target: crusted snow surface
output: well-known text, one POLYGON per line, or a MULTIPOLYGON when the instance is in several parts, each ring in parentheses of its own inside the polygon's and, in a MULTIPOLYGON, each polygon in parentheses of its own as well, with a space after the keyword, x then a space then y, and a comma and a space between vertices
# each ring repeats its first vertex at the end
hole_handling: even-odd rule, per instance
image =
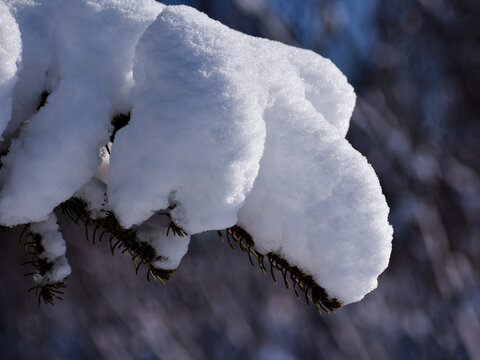
POLYGON ((96 2, 72 0, 24 1, 12 1, 10 5, 19 25, 23 43, 24 60, 19 82, 14 97, 23 98, 34 100, 27 85, 31 79, 37 95, 47 89, 50 93, 46 105, 37 112, 21 130, 19 137, 13 141, 8 155, 4 157, 0 176, 3 184, 0 194, 0 222, 7 225, 44 220, 55 206, 67 199, 92 176, 100 162, 97 151, 108 142, 111 116, 115 113, 129 109, 129 92, 133 82, 131 74, 135 45, 143 32, 163 7, 152 0, 134 1, 117 1, 113 0, 96 2), (35 64, 39 44, 44 46, 39 52, 40 65, 35 64))
MULTIPOLYGON (((238 33, 186 6, 165 7, 152 1, 107 0, 94 2, 85 0, 10 0, 5 3, 18 24, 22 41, 22 65, 18 72, 11 62, 20 55, 15 48, 5 61, 12 65, 6 77, 18 77, 13 93, 13 107, 11 119, 3 136, 11 145, 0 172, 0 224, 9 225, 47 220, 54 207, 76 193, 99 212, 105 205, 112 209, 124 227, 135 226, 140 237, 153 245, 164 258, 157 263, 160 267, 175 268, 187 250, 189 238, 166 236, 167 225, 151 221, 167 211, 175 223, 191 234, 229 227, 237 223, 250 233, 260 251, 277 253, 315 279, 330 295, 346 303, 357 301, 377 286, 377 277, 387 266, 391 249, 392 229, 388 223, 388 207, 373 169, 345 138, 355 101, 355 94, 342 73, 328 60, 312 52, 238 33), (116 134, 111 156, 98 157, 99 149, 107 143, 111 131, 110 120, 116 113, 131 111, 131 122, 116 134), (45 89, 50 93, 46 104, 37 111, 40 95, 45 89), (103 204, 105 189, 109 204, 103 204)), ((14 34, 15 23, 5 23, 0 32, 14 34)))
POLYGON ((17 78, 17 68, 21 55, 21 44, 20 33, 18 25, 13 17, 10 13, 8 8, 4 3, 0 2, 0 90, 0 143, 2 140, 1 135, 6 127, 11 116, 12 106, 13 91, 17 78))
POLYGON ((66 246, 58 225, 56 216, 52 212, 46 220, 38 223, 32 223, 29 230, 33 233, 42 235, 41 244, 44 250, 38 257, 52 264, 52 269, 43 275, 35 274, 34 277, 35 282, 39 284, 54 283, 62 281, 71 273, 71 269, 65 256, 66 250, 66 246))

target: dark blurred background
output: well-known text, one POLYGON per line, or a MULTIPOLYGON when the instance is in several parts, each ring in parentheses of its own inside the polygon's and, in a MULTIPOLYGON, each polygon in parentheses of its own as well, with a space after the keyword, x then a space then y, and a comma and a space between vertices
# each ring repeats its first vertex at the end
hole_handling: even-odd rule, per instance
POLYGON ((310 49, 333 60, 354 86, 358 97, 347 139, 371 161, 379 177, 391 209, 390 219, 395 231, 390 266, 379 278, 379 287, 360 302, 345 307, 334 314, 321 316, 281 285, 276 285, 257 268, 251 268, 247 257, 239 250, 233 251, 215 237, 206 235, 192 240, 189 251, 174 277, 166 286, 145 281, 143 276, 136 276, 129 257, 118 254, 112 258, 107 244, 87 244, 83 231, 62 217, 62 226, 68 247, 67 254, 72 267, 64 302, 37 308, 35 295, 26 293, 33 280, 21 276, 27 270, 19 264, 29 259, 17 241, 20 230, 0 234, 0 253, 0 359, 251 359, 274 360, 307 359, 480 359, 480 121, 480 2, 476 0, 199 0, 165 2, 171 4, 186 3, 239 31, 310 49))

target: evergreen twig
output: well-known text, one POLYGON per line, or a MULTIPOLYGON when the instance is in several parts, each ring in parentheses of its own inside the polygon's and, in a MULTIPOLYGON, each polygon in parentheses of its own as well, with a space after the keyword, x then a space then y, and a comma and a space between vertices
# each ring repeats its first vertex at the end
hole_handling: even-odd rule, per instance
MULTIPOLYGON (((98 229, 103 229, 97 241, 101 242, 105 234, 109 234, 109 245, 113 256, 117 248, 123 253, 129 253, 132 259, 137 275, 141 266, 146 264, 147 270, 147 280, 149 281, 151 277, 165 284, 164 280, 168 280, 173 276, 174 270, 161 269, 154 265, 155 262, 162 259, 162 256, 158 255, 153 247, 148 243, 139 239, 135 229, 126 229, 122 227, 112 211, 104 211, 104 216, 93 218, 86 202, 79 198, 73 197, 59 206, 65 215, 75 222, 81 221, 86 229, 93 226, 92 242, 95 242, 98 229)), ((173 233, 183 237, 186 234, 183 229, 175 225, 171 225, 173 233)))
MULTIPOLYGON (((45 250, 41 243, 42 239, 42 235, 37 233, 28 232, 25 239, 24 248, 32 257, 30 261, 25 262, 21 265, 30 265, 34 267, 35 271, 24 274, 25 276, 30 275, 38 275, 43 277, 52 270, 54 263, 46 259, 41 256, 45 250)), ((46 304, 54 304, 55 299, 64 300, 61 296, 64 292, 58 289, 66 288, 66 284, 65 281, 51 282, 42 282, 26 291, 29 292, 34 290, 37 292, 38 300, 38 305, 39 307, 42 301, 46 304)), ((20 240, 21 243, 25 233, 29 228, 27 224, 21 233, 19 242, 20 240)))
MULTIPOLYGON (((342 307, 343 303, 335 298, 330 298, 325 289, 316 283, 312 276, 306 274, 296 266, 291 265, 279 255, 271 251, 265 255, 255 249, 255 244, 249 233, 237 225, 225 230, 225 236, 230 245, 233 247, 233 242, 237 243, 242 251, 248 254, 250 262, 253 266, 252 258, 256 258, 260 268, 265 275, 266 271, 263 259, 267 258, 270 264, 270 272, 275 284, 277 280, 275 277, 274 270, 280 271, 284 280, 284 284, 288 288, 292 287, 298 299, 299 297, 298 289, 304 293, 307 304, 312 303, 318 312, 322 314, 322 310, 327 313, 333 312, 342 307), (286 277, 289 275, 293 285, 292 286, 286 277)), ((224 237, 222 231, 216 231, 220 239, 224 243, 224 237)))

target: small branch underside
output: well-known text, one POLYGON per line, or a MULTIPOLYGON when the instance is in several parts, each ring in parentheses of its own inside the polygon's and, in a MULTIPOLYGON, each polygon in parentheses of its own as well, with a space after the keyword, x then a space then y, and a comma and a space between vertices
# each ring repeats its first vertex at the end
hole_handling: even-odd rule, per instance
MULTIPOLYGON (((138 239, 135 228, 127 229, 122 227, 112 211, 104 211, 102 216, 93 218, 86 202, 79 198, 73 197, 59 206, 63 213, 75 223, 84 226, 86 238, 93 243, 107 239, 113 256, 116 249, 131 256, 137 275, 142 265, 147 267, 147 280, 153 279, 158 280, 163 284, 173 276, 175 270, 162 269, 154 266, 154 263, 162 258, 149 243, 138 239)), ((325 312, 330 313, 342 307, 342 302, 335 298, 330 298, 324 288, 318 285, 311 276, 306 274, 299 267, 290 265, 287 260, 275 253, 271 252, 263 254, 256 249, 254 241, 248 232, 236 225, 225 230, 217 230, 218 235, 222 242, 227 242, 233 249, 235 242, 245 254, 246 253, 252 266, 257 262, 264 275, 269 271, 276 284, 275 270, 280 273, 287 288, 292 288, 296 296, 301 299, 301 292, 307 304, 312 304, 319 313, 325 312)), ((38 294, 38 303, 53 304, 55 299, 62 299, 59 295, 63 293, 59 289, 67 287, 64 281, 58 283, 38 285, 29 290, 36 290, 38 294)), ((41 252, 40 235, 28 232, 24 247, 33 255, 33 260, 27 263, 34 266, 37 273, 43 274, 49 270, 38 261, 38 253, 41 252)), ((167 234, 171 233, 175 236, 184 236, 188 234, 171 220, 167 230, 167 234)), ((28 229, 28 224, 22 233, 21 238, 28 229)))
MULTIPOLYGON (((92 218, 86 202, 78 198, 74 197, 60 205, 61 210, 76 224, 80 224, 84 226, 87 240, 95 243, 96 240, 100 242, 105 238, 108 240, 112 254, 114 256, 116 248, 123 253, 130 253, 137 275, 141 266, 146 264, 147 270, 147 280, 149 281, 151 277, 165 284, 164 280, 168 280, 173 276, 174 270, 166 269, 161 269, 152 265, 157 261, 162 259, 162 256, 156 253, 155 249, 148 243, 139 239, 135 229, 126 229, 121 226, 112 211, 104 211, 104 216, 96 218, 92 218), (93 233, 90 237, 90 229, 93 228, 93 233)), ((174 235, 184 236, 174 230, 171 230, 174 235)))
POLYGON ((293 287, 296 296, 300 299, 299 289, 303 294, 307 304, 312 303, 318 312, 322 314, 322 310, 327 313, 333 312, 342 307, 342 302, 335 298, 330 298, 324 288, 318 285, 311 276, 306 274, 296 266, 291 265, 279 255, 272 252, 265 254, 260 253, 255 247, 255 243, 249 233, 239 226, 236 225, 223 231, 217 231, 218 236, 225 243, 225 237, 230 246, 234 248, 233 243, 237 243, 242 251, 248 254, 249 260, 253 267, 255 260, 264 274, 268 273, 265 265, 266 259, 270 266, 270 273, 275 283, 277 283, 274 270, 279 271, 282 275, 284 283, 287 288, 293 287), (293 282, 291 284, 288 278, 293 282))
MULTIPOLYGON (((19 241, 21 243, 25 235, 25 239, 23 243, 25 251, 31 255, 31 260, 23 263, 22 265, 28 265, 33 266, 34 270, 35 271, 26 273, 23 276, 36 275, 43 277, 52 270, 54 263, 42 257, 44 249, 41 243, 43 235, 29 231, 29 225, 26 225, 21 233, 19 241)), ((38 298, 38 305, 39 307, 42 301, 46 304, 50 304, 53 305, 55 300, 64 300, 61 296, 63 293, 62 289, 67 287, 65 281, 47 282, 49 281, 44 282, 43 282, 27 290, 27 292, 36 291, 38 298)))

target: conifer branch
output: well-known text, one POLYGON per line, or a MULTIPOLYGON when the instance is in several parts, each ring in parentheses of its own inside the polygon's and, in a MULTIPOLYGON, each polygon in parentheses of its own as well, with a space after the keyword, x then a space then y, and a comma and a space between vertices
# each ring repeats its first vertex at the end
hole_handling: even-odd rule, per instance
POLYGON ((46 275, 51 272, 55 263, 41 256, 45 250, 42 244, 42 235, 34 232, 27 232, 29 225, 26 225, 22 231, 19 240, 21 243, 26 232, 25 240, 23 244, 25 249, 31 256, 31 260, 21 264, 24 265, 29 265, 34 267, 35 271, 33 272, 25 273, 24 276, 32 275, 39 278, 37 285, 27 290, 27 292, 34 291, 37 293, 38 299, 38 306, 40 306, 42 302, 53 305, 56 299, 63 300, 61 296, 64 292, 58 289, 66 288, 66 281, 59 281, 51 282, 46 275))
POLYGON ((89 228, 93 227, 92 244, 96 241, 98 232, 98 241, 101 242, 104 236, 108 234, 110 249, 114 256, 116 248, 123 253, 129 253, 131 257, 137 275, 141 266, 144 265, 147 267, 147 280, 149 281, 151 277, 165 284, 164 280, 168 280, 173 276, 174 270, 168 269, 162 269, 153 265, 156 261, 163 260, 162 256, 158 255, 153 247, 148 243, 139 239, 135 229, 126 229, 122 227, 112 211, 103 211, 104 216, 93 218, 86 202, 80 198, 72 197, 71 199, 61 204, 60 207, 64 214, 77 224, 81 224, 85 227, 85 231, 89 240, 89 228))
MULTIPOLYGON (((263 273, 267 273, 264 259, 266 258, 270 265, 270 271, 273 281, 278 283, 273 270, 279 271, 282 275, 286 288, 292 287, 298 299, 300 296, 297 289, 300 289, 304 294, 305 299, 308 304, 312 303, 318 312, 322 314, 322 310, 327 313, 333 312, 342 307, 343 303, 335 298, 330 298, 325 289, 316 283, 312 276, 306 274, 299 268, 290 264, 278 254, 271 252, 263 254, 255 248, 255 244, 249 233, 237 225, 225 230, 225 237, 232 248, 234 243, 237 243, 242 251, 248 254, 250 263, 254 265, 253 259, 255 259, 263 273), (288 280, 288 274, 293 284, 291 285, 288 280)), ((225 242, 223 231, 217 231, 218 236, 222 242, 225 242)))

